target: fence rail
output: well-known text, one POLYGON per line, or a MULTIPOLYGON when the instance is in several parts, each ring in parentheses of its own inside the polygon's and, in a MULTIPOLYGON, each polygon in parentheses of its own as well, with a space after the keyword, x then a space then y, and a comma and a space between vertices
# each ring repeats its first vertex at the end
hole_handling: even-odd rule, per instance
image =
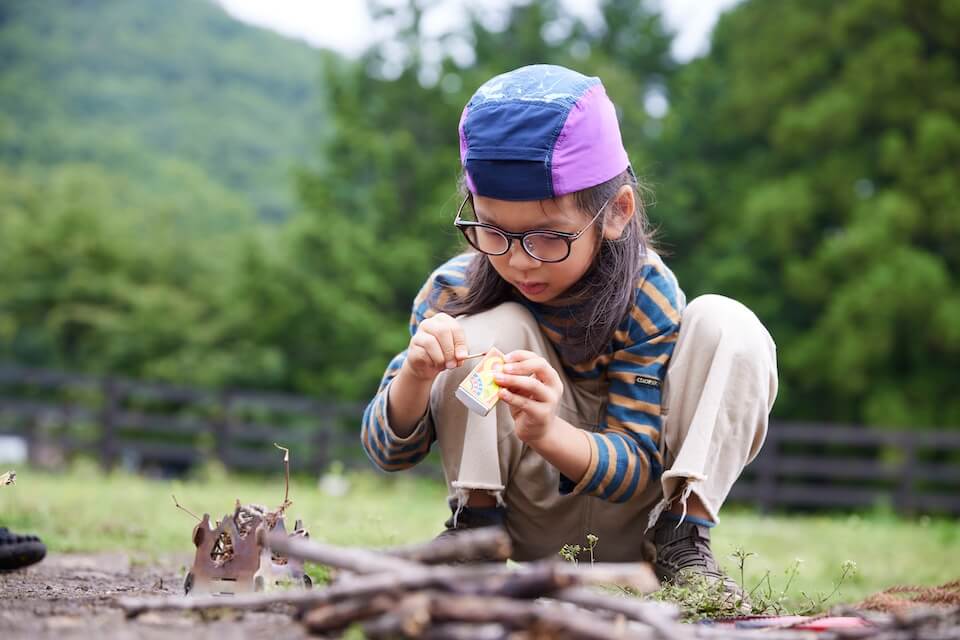
POLYGON ((324 402, 302 396, 261 392, 209 390, 115 378, 76 375, 53 371, 0 367, 0 434, 18 435, 26 439, 32 460, 38 464, 83 453, 96 457, 106 469, 119 464, 132 468, 177 473, 207 460, 218 459, 229 468, 243 470, 270 470, 278 468, 278 455, 272 443, 276 442, 296 450, 292 461, 297 469, 320 473, 334 459, 348 458, 357 450, 355 433, 363 407, 357 403, 324 402))
MULTIPOLYGON (((55 371, 0 367, 0 434, 16 434, 26 439, 32 462, 50 464, 82 452, 94 456, 107 468, 120 464, 135 469, 179 473, 213 458, 236 470, 277 470, 277 455, 271 443, 278 442, 294 450, 294 468, 319 474, 333 460, 366 465, 357 440, 362 404, 329 402, 287 394, 224 390, 216 391, 122 379, 68 374, 55 371)), ((894 430, 824 424, 779 422, 771 424, 765 445, 732 490, 731 500, 752 503, 765 510, 780 508, 866 508, 883 503, 903 513, 934 512, 960 515, 960 431, 894 430)))
POLYGON ((753 503, 765 510, 779 507, 798 508, 836 507, 857 508, 887 505, 903 513, 942 512, 960 515, 960 431, 894 430, 812 423, 772 423, 764 447, 731 492, 731 499, 753 503))

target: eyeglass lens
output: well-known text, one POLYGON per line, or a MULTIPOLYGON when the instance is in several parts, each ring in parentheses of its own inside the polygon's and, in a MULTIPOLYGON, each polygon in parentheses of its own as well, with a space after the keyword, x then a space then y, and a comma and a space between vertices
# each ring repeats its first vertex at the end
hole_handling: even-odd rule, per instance
MULTIPOLYGON (((534 232, 526 235, 523 240, 524 247, 531 256, 541 261, 550 262, 563 260, 568 255, 568 245, 566 240, 549 233, 538 233, 534 232)), ((509 245, 509 239, 498 231, 491 228, 471 226, 463 229, 471 245, 481 252, 493 255, 501 255, 507 252, 509 245)))
MULTIPOLYGON (((523 240, 524 247, 528 254, 540 261, 551 262, 563 260, 568 255, 569 247, 566 240, 549 232, 539 233, 535 232, 526 234, 523 240)), ((470 226, 463 229, 467 239, 473 247, 484 253, 495 255, 501 255, 507 252, 509 248, 509 238, 495 228, 470 226)), ((476 218, 468 203, 465 208, 475 222, 476 218)))

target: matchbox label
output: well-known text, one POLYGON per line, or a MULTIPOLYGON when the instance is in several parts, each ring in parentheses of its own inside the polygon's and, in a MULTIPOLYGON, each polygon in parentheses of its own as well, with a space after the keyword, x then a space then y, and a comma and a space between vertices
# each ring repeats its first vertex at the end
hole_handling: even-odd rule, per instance
POLYGON ((494 380, 494 373, 501 369, 504 363, 503 354, 497 348, 492 348, 478 364, 459 385, 456 395, 469 409, 486 416, 499 399, 499 387, 494 380))

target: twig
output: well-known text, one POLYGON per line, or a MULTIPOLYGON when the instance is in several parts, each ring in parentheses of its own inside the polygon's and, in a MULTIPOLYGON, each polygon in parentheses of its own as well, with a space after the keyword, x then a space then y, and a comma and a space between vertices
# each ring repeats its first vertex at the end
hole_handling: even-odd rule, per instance
POLYGON ((395 610, 363 626, 364 633, 371 638, 385 637, 412 636, 411 631, 422 633, 426 626, 436 622, 498 623, 512 629, 532 630, 534 637, 560 637, 587 640, 605 640, 611 638, 645 640, 657 637, 653 629, 638 627, 631 628, 597 617, 582 609, 499 597, 480 597, 428 592, 421 592, 405 598, 395 610))
POLYGON ((195 514, 179 504, 174 494, 171 494, 174 503, 177 508, 185 512, 199 521, 203 520, 195 514))
POLYGON ((426 569, 423 565, 362 548, 353 548, 324 544, 302 538, 294 538, 273 532, 267 535, 265 542, 272 552, 290 558, 300 559, 350 571, 361 574, 381 573, 386 571, 407 572, 417 572, 426 569))
POLYGON ((392 609, 396 604, 396 598, 388 595, 382 595, 372 598, 354 599, 317 606, 305 612, 302 619, 303 624, 315 632, 329 632, 342 629, 359 620, 367 619, 384 614, 392 609))
POLYGON ((289 449, 281 446, 275 442, 273 446, 285 452, 283 460, 285 473, 285 492, 283 504, 279 509, 282 511, 292 504, 289 500, 289 449))
POLYGON ((458 562, 505 560, 512 554, 512 543, 505 529, 501 527, 484 527, 479 529, 462 531, 452 535, 435 539, 426 543, 383 549, 382 552, 395 557, 430 565, 458 562))
MULTIPOLYGON (((421 589, 432 589, 465 595, 534 598, 552 593, 571 586, 605 584, 629 586, 645 592, 651 591, 651 582, 659 584, 647 565, 633 564, 599 565, 577 568, 565 563, 547 561, 531 563, 513 572, 503 565, 488 565, 428 567, 367 551, 366 553, 385 561, 381 573, 357 576, 322 589, 307 591, 242 594, 227 598, 220 596, 133 598, 121 598, 117 602, 130 618, 147 611, 164 610, 199 610, 225 608, 241 610, 262 610, 279 603, 292 605, 301 609, 353 599, 373 598, 382 594, 398 595, 421 589)), ((336 565, 357 571, 358 565, 352 562, 340 562, 336 565)), ((369 568, 372 559, 368 556, 363 559, 363 568, 369 568)), ((349 551, 360 552, 365 550, 340 548, 340 552, 349 551)), ((297 555, 287 555, 306 559, 297 555)))
POLYGON ((427 628, 421 636, 422 640, 502 640, 511 636, 503 625, 494 623, 488 624, 448 623, 436 623, 427 628))
POLYGON ((315 562, 361 574, 394 571, 402 572, 402 577, 433 576, 462 582, 468 578, 475 579, 479 576, 511 576, 517 580, 548 571, 557 581, 566 580, 568 584, 556 584, 554 588, 577 585, 606 584, 632 588, 641 593, 650 593, 660 588, 660 582, 646 563, 596 563, 592 565, 577 567, 564 562, 543 561, 531 563, 512 573, 505 566, 495 564, 452 567, 429 567, 365 549, 330 545, 302 538, 289 538, 281 535, 271 534, 267 537, 267 545, 274 551, 285 556, 315 562))
POLYGON ((551 594, 550 598, 570 603, 591 611, 601 610, 624 616, 629 619, 646 624, 653 628, 664 638, 694 638, 694 633, 686 628, 675 624, 679 614, 678 607, 659 602, 645 601, 635 597, 627 597, 604 593, 581 587, 573 587, 551 594))

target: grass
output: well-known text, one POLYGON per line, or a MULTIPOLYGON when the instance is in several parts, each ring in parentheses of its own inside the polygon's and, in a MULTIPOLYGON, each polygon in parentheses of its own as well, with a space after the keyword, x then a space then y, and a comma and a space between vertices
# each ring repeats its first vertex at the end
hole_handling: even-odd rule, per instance
MULTIPOLYGON (((748 554, 742 577, 748 591, 763 582, 760 591, 769 590, 775 597, 791 581, 783 602, 792 610, 806 608, 810 598, 831 593, 841 575, 844 562, 853 561, 858 567, 826 605, 856 601, 895 584, 935 585, 960 577, 955 560, 960 556, 960 526, 953 520, 930 518, 905 519, 883 510, 853 515, 761 516, 747 510, 730 509, 723 512, 721 524, 713 530, 713 549, 720 563, 740 582, 739 561, 733 556, 738 549, 748 554), (789 577, 799 559, 797 575, 789 577)), ((102 474, 92 465, 80 464, 61 474, 18 468, 17 485, 0 488, 0 524, 22 532, 37 532, 54 552, 124 551, 148 557, 177 551, 187 556, 194 551, 190 538, 195 520, 174 507, 171 494, 185 507, 198 514, 209 512, 216 520, 231 510, 236 499, 274 507, 283 500, 283 479, 281 473, 267 478, 228 475, 212 466, 194 480, 158 481, 122 473, 102 474)), ((435 481, 404 475, 348 474, 349 493, 335 498, 318 489, 316 480, 298 476, 291 479, 289 517, 303 519, 313 539, 343 545, 379 547, 426 540, 438 533, 447 514, 444 486, 435 481)))

